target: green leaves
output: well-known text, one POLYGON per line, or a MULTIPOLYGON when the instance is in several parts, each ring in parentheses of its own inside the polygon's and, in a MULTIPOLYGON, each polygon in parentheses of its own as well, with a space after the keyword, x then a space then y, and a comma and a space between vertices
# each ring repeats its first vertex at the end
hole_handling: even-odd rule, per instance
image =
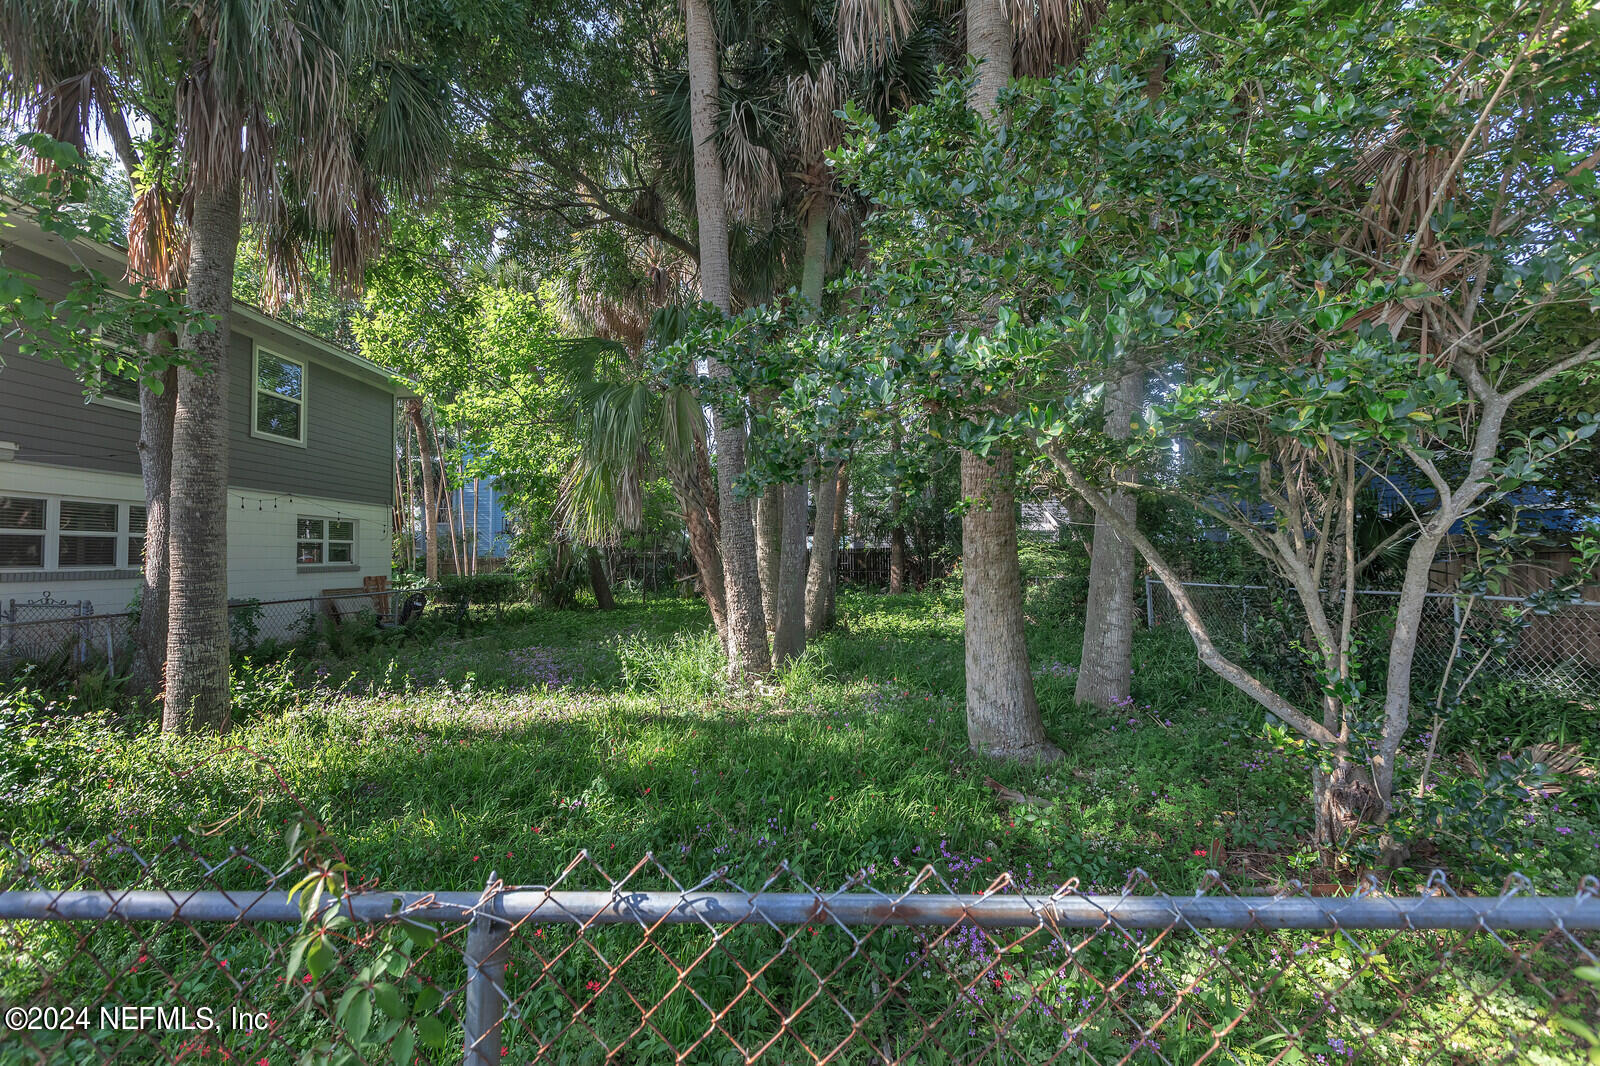
MULTIPOLYGON (((39 277, 8 263, 0 263, 0 320, 7 326, 5 332, 23 354, 64 363, 88 383, 102 373, 140 380, 158 390, 166 369, 182 362, 176 350, 145 351, 141 345, 145 334, 174 332, 183 327, 205 328, 205 324, 192 318, 178 295, 149 287, 131 294, 122 291, 116 280, 88 264, 94 256, 75 254, 67 266, 70 276, 64 295, 52 302, 41 294, 39 277), (112 342, 110 338, 133 338, 128 342, 112 342)), ((115 220, 93 206, 94 194, 87 163, 74 146, 31 132, 0 148, 5 169, 29 171, 16 189, 16 202, 0 204, 0 228, 22 232, 35 229, 65 242, 122 242, 126 237, 115 220)))

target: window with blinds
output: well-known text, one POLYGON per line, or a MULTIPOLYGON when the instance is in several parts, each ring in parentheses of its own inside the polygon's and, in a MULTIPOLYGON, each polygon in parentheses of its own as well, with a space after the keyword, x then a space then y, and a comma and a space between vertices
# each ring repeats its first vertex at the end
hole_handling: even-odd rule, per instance
POLYGON ((143 566, 146 518, 145 505, 111 501, 22 496, 0 496, 0 570, 46 569, 81 570, 139 569, 143 566))
POLYGON ((60 504, 58 563, 59 567, 116 567, 117 561, 119 504, 64 500, 60 504))
POLYGON ((45 559, 46 502, 43 498, 0 496, 0 568, 43 568, 45 559))

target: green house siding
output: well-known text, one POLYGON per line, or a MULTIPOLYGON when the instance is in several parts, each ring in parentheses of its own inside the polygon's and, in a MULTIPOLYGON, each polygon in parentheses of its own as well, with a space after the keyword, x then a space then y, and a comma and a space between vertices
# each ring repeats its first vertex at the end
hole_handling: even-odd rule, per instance
MULTIPOLYGON (((229 365, 230 485, 288 496, 301 495, 387 505, 391 502, 393 480, 394 392, 374 376, 330 365, 329 356, 291 330, 280 331, 235 314, 229 365), (257 344, 306 365, 304 447, 251 436, 250 428, 254 348, 257 344)), ((82 384, 63 364, 19 354, 11 341, 0 341, 0 440, 17 443, 16 461, 138 475, 138 412, 129 409, 85 401, 82 384)), ((39 277, 46 298, 65 289, 66 268, 26 249, 11 247, 4 251, 6 261, 39 277)))
POLYGON ((315 361, 310 348, 283 336, 254 338, 235 333, 231 353, 229 390, 230 422, 230 484, 261 490, 383 504, 391 502, 393 480, 394 396, 315 361), (251 435, 254 346, 259 343, 266 350, 307 364, 304 394, 305 442, 303 446, 251 435))

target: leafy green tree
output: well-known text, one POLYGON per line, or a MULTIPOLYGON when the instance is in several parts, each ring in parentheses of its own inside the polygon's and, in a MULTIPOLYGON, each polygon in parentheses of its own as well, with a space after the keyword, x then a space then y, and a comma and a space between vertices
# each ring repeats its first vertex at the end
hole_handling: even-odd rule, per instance
POLYGON ((1182 38, 1207 61, 1175 65, 1163 108, 1151 108, 1144 73, 1180 30, 1106 34, 1080 69, 1014 91, 1004 128, 977 121, 957 86, 887 130, 858 115, 859 140, 838 161, 877 209, 867 227, 873 251, 859 340, 883 356, 876 388, 942 412, 949 433, 977 455, 1022 446, 1047 456, 1070 487, 1142 554, 1175 599, 1204 663, 1285 722, 1312 750, 1317 843, 1332 848, 1393 812, 1396 754, 1409 722, 1412 664, 1430 568, 1450 531, 1496 498, 1540 480, 1597 430, 1593 410, 1507 437, 1508 420, 1542 391, 1593 378, 1599 345, 1570 315, 1600 311, 1593 204, 1596 84, 1585 74, 1597 27, 1581 4, 1482 7, 1445 1, 1406 8, 1318 4, 1264 13, 1225 4, 1210 32, 1182 38), (1228 527, 1293 588, 1304 615, 1315 706, 1301 706, 1219 651, 1171 564, 1109 496, 1119 487, 1168 494, 1228 527), (1403 543, 1406 555, 1386 653, 1367 664, 1357 641, 1354 589, 1373 558, 1356 556, 1354 526, 1362 491, 1412 477, 1432 492, 1399 492, 1413 511, 1385 548, 1403 543), (1153 418, 1139 420, 1125 441, 1106 431, 1097 399, 1134 352, 1162 352, 1181 364, 1153 418), (1181 440, 1197 459, 1180 477, 1164 462, 1181 440), (1328 69, 1323 56, 1362 55, 1361 65, 1328 69))

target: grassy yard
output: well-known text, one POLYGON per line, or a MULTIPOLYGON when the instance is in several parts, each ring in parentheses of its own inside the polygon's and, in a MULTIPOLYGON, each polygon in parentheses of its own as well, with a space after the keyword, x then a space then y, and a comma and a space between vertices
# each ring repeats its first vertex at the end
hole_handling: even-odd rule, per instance
MULTIPOLYGON (((988 765, 968 754, 964 727, 960 599, 947 594, 842 597, 843 630, 821 641, 768 692, 728 694, 703 607, 677 599, 627 603, 614 612, 512 610, 501 624, 240 666, 234 731, 222 740, 166 740, 152 718, 78 710, 24 690, 7 695, 0 828, 18 851, 43 859, 38 875, 70 884, 86 869, 50 854, 61 844, 109 884, 141 876, 128 849, 160 857, 151 876, 170 885, 193 884, 200 859, 216 863, 241 846, 270 867, 283 861, 282 829, 305 807, 324 825, 359 877, 394 890, 479 890, 492 869, 508 883, 548 884, 585 848, 589 853, 568 887, 599 888, 650 854, 687 885, 724 867, 730 880, 753 889, 786 861, 793 872, 773 888, 834 887, 861 873, 883 890, 901 891, 921 865, 932 862, 956 889, 979 890, 1008 872, 1022 888, 1047 893, 1072 878, 1083 890, 1119 891, 1136 868, 1172 894, 1191 894, 1217 866, 1235 891, 1264 891, 1288 881, 1353 883, 1358 867, 1324 870, 1302 843, 1309 830, 1308 765, 1302 751, 1264 726, 1262 713, 1196 667, 1186 636, 1162 631, 1138 634, 1133 704, 1113 716, 1076 707, 1070 699, 1079 634, 1051 592, 1030 592, 1030 650, 1047 727, 1068 758, 1044 770, 988 765), (988 779, 1054 805, 1013 805, 1000 799, 988 779), (194 851, 163 849, 180 834, 194 851)), ((1396 874, 1396 887, 1414 891, 1429 865, 1444 865, 1462 887, 1493 892, 1512 865, 1555 893, 1600 864, 1600 792, 1571 778, 1563 791, 1513 812, 1518 845, 1502 856, 1444 842, 1417 845, 1416 869, 1396 874)), ((1341 979, 1340 938, 1272 935, 1245 948, 1260 963, 1320 946, 1312 975, 1272 992, 1280 1011, 1341 979)), ((922 994, 930 1016, 950 1007, 950 975, 994 961, 982 944, 964 957, 955 948, 922 994)), ((1363 1036, 1360 1014, 1317 1030, 1325 1056, 1363 1036)), ((0 978, 0 992, 23 997, 37 976, 14 958, 0 978)), ((905 932, 879 937, 887 967, 917 948, 905 932)), ((1228 1039, 1242 1062, 1251 1040, 1271 1040, 1271 1030, 1243 1028, 1228 1039)), ((1368 992, 1366 1029, 1377 1030, 1387 1001, 1368 992)), ((1481 971, 1492 975, 1501 949, 1479 944, 1481 971)), ((218 876, 257 885, 260 876, 235 864, 218 876)), ((1414 947, 1416 965, 1433 967, 1438 943, 1414 947)), ((1529 1010, 1510 985, 1493 991, 1515 1011, 1529 1010)), ((67 967, 75 940, 55 934, 54 950, 67 967)), ((1195 959, 1169 951, 1169 981, 1195 959)), ((1566 712, 1581 730, 1596 708, 1579 705, 1566 712)), ((688 1007, 683 1031, 697 1033, 705 1014, 688 1007)), ((1048 1051, 1062 1026, 1049 1019, 1040 1030, 1048 1051)), ((1404 1023, 1385 1040, 1426 1040, 1404 1023)), ((1441 993, 1435 1025, 1451 1017, 1450 994, 1441 993)), ((1099 962, 1114 969, 1120 949, 1109 943, 1099 962)), ((652 867, 634 885, 665 886, 652 867)), ((576 960, 574 988, 595 979, 576 960)), ((1506 733, 1513 726, 1490 718, 1479 728, 1506 733)), ((956 1029, 979 1031, 967 1010, 956 1029)), ((1088 994, 1062 984, 1056 996, 1088 994)))
MULTIPOLYGON (((937 862, 968 888, 986 884, 1004 870, 1036 887, 1072 878, 1103 889, 1118 889, 1136 866, 1173 891, 1187 892, 1216 860, 1239 887, 1331 877, 1299 843, 1309 831, 1308 761, 1294 745, 1264 729, 1262 713, 1198 667, 1183 633, 1139 633, 1132 705, 1113 715, 1076 707, 1071 700, 1079 632, 1050 618, 1050 598, 1033 593, 1029 648, 1048 729, 1068 759, 1042 771, 983 764, 965 748, 960 601, 953 596, 844 596, 845 631, 824 639, 769 693, 728 695, 703 609, 685 600, 630 603, 611 613, 526 611, 479 632, 351 649, 348 654, 245 665, 237 682, 237 728, 222 741, 162 739, 153 719, 85 712, 13 695, 4 760, 4 828, 17 839, 49 836, 83 848, 115 831, 131 842, 154 841, 232 816, 260 797, 283 803, 276 773, 341 843, 352 862, 390 888, 480 888, 489 863, 511 881, 543 882, 583 847, 629 863, 648 850, 686 874, 725 865, 736 877, 759 878, 781 860, 822 884, 866 870, 887 885, 921 862, 937 862), (1014 806, 998 800, 989 778, 1055 806, 1014 806)), ((1443 865, 1458 877, 1499 879, 1511 865, 1557 889, 1600 859, 1600 791, 1569 779, 1567 791, 1518 813, 1528 843, 1501 861, 1465 850, 1419 844, 1417 865, 1443 865)), ((233 831, 214 838, 219 849, 246 842, 233 831)), ((273 839, 247 841, 269 859, 273 839)))

